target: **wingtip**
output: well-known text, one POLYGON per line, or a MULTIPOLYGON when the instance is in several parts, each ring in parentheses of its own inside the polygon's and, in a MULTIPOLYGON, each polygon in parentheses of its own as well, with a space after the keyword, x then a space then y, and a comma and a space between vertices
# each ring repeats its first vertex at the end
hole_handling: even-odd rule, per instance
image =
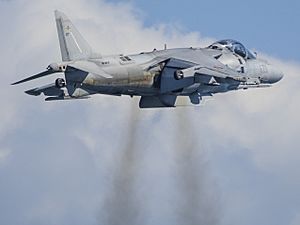
POLYGON ((15 82, 13 83, 9 84, 12 86, 19 84, 19 82, 15 82))
POLYGON ((23 79, 23 80, 18 81, 11 84, 12 86, 20 84, 26 82, 27 79, 23 79))
POLYGON ((38 96, 42 93, 36 90, 38 89, 36 88, 29 90, 23 92, 29 95, 38 96))

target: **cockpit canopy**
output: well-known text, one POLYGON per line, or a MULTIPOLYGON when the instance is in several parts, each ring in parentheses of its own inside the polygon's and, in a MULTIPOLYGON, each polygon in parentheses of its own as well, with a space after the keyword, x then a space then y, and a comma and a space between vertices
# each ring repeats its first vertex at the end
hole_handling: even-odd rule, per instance
POLYGON ((227 39, 229 40, 222 40, 214 43, 207 48, 213 49, 217 49, 221 50, 225 48, 226 48, 232 52, 242 57, 247 60, 248 59, 256 59, 256 56, 251 51, 244 47, 240 42, 233 40, 227 39))

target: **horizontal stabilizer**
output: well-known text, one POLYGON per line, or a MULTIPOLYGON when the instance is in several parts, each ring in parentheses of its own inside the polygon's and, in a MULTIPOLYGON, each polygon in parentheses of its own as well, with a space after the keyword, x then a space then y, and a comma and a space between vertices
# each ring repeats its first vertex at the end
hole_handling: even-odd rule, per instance
POLYGON ((54 71, 50 69, 51 70, 47 70, 38 74, 34 75, 19 81, 11 84, 11 85, 15 85, 23 83, 29 81, 39 78, 50 75, 54 73, 57 73, 57 71, 54 71))
POLYGON ((62 96, 64 95, 64 91, 62 89, 58 88, 57 88, 55 84, 51 84, 47 85, 40 87, 25 91, 25 93, 30 95, 37 96, 41 94, 42 93, 44 93, 45 96, 62 96))

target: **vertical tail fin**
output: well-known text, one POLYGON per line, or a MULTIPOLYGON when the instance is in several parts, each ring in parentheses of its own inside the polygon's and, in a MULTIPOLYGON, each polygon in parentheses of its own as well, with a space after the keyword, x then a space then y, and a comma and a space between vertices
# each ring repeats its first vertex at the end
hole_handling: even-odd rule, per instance
POLYGON ((86 59, 92 57, 93 53, 91 48, 89 45, 76 28, 64 13, 57 11, 55 11, 55 15, 58 35, 60 46, 62 58, 63 61, 69 61, 82 59, 86 59))

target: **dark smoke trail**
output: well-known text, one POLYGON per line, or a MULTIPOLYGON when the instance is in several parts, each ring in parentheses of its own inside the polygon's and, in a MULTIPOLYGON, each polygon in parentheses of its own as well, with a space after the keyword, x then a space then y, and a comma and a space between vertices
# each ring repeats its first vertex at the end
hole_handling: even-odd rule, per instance
POLYGON ((177 180, 179 199, 178 204, 176 208, 178 225, 184 224, 187 225, 198 225, 200 224, 211 225, 219 223, 218 200, 208 180, 208 169, 204 158, 203 160, 204 153, 201 148, 198 133, 193 124, 192 117, 188 110, 182 109, 176 109, 176 116, 177 128, 176 132, 178 141, 175 146, 175 157, 176 163, 177 180))
MULTIPOLYGON (((170 186, 169 192, 164 193, 165 197, 162 199, 155 198, 158 193, 154 190, 150 190, 138 184, 139 182, 137 178, 142 165, 138 164, 142 158, 137 145, 138 144, 139 132, 143 128, 138 123, 141 118, 141 112, 137 109, 135 104, 132 104, 126 134, 126 145, 118 151, 120 160, 116 161, 114 166, 116 170, 112 172, 113 179, 111 188, 106 197, 101 214, 101 224, 108 225, 141 225, 147 220, 149 225, 153 221, 158 221, 162 219, 166 221, 174 221, 172 217, 176 217, 177 225, 200 225, 198 224, 213 225, 218 224, 219 220, 218 204, 218 200, 215 195, 214 188, 209 180, 209 173, 206 162, 202 157, 205 155, 202 150, 197 132, 192 123, 191 115, 188 110, 179 108, 175 110, 176 120, 175 126, 165 127, 159 131, 149 132, 147 137, 151 137, 154 146, 161 149, 172 144, 163 142, 170 139, 166 137, 174 131, 175 147, 175 158, 176 166, 172 171, 175 175, 169 178, 175 180, 176 187, 170 186), (147 189, 146 195, 154 197, 156 207, 159 211, 162 204, 170 209, 175 209, 176 214, 169 213, 165 218, 163 214, 157 213, 157 218, 149 218, 154 213, 147 214, 145 210, 148 199, 146 198, 141 201, 138 200, 139 188, 147 189), (158 133, 160 134, 160 138, 151 136, 158 133), (171 202, 161 202, 167 199, 171 202)), ((169 118, 171 111, 166 111, 167 117, 159 117, 165 119, 169 118)), ((161 165, 161 169, 169 170, 167 165, 161 165)), ((149 161, 155 168, 157 161, 149 161)), ((143 171, 144 178, 148 176, 147 171, 143 171)), ((155 127, 151 126, 147 128, 152 129, 155 127)), ((166 212, 171 212, 162 208, 166 212)), ((153 182, 158 181, 154 178, 153 182)))
POLYGON ((136 104, 132 104, 128 122, 128 127, 123 134, 127 135, 125 146, 118 151, 120 160, 115 163, 117 167, 113 174, 112 173, 113 180, 111 189, 104 204, 104 212, 100 213, 106 218, 106 222, 100 224, 111 225, 133 225, 138 224, 139 214, 139 204, 138 200, 136 196, 135 183, 137 175, 137 156, 138 150, 136 144, 138 126, 139 114, 136 104))

